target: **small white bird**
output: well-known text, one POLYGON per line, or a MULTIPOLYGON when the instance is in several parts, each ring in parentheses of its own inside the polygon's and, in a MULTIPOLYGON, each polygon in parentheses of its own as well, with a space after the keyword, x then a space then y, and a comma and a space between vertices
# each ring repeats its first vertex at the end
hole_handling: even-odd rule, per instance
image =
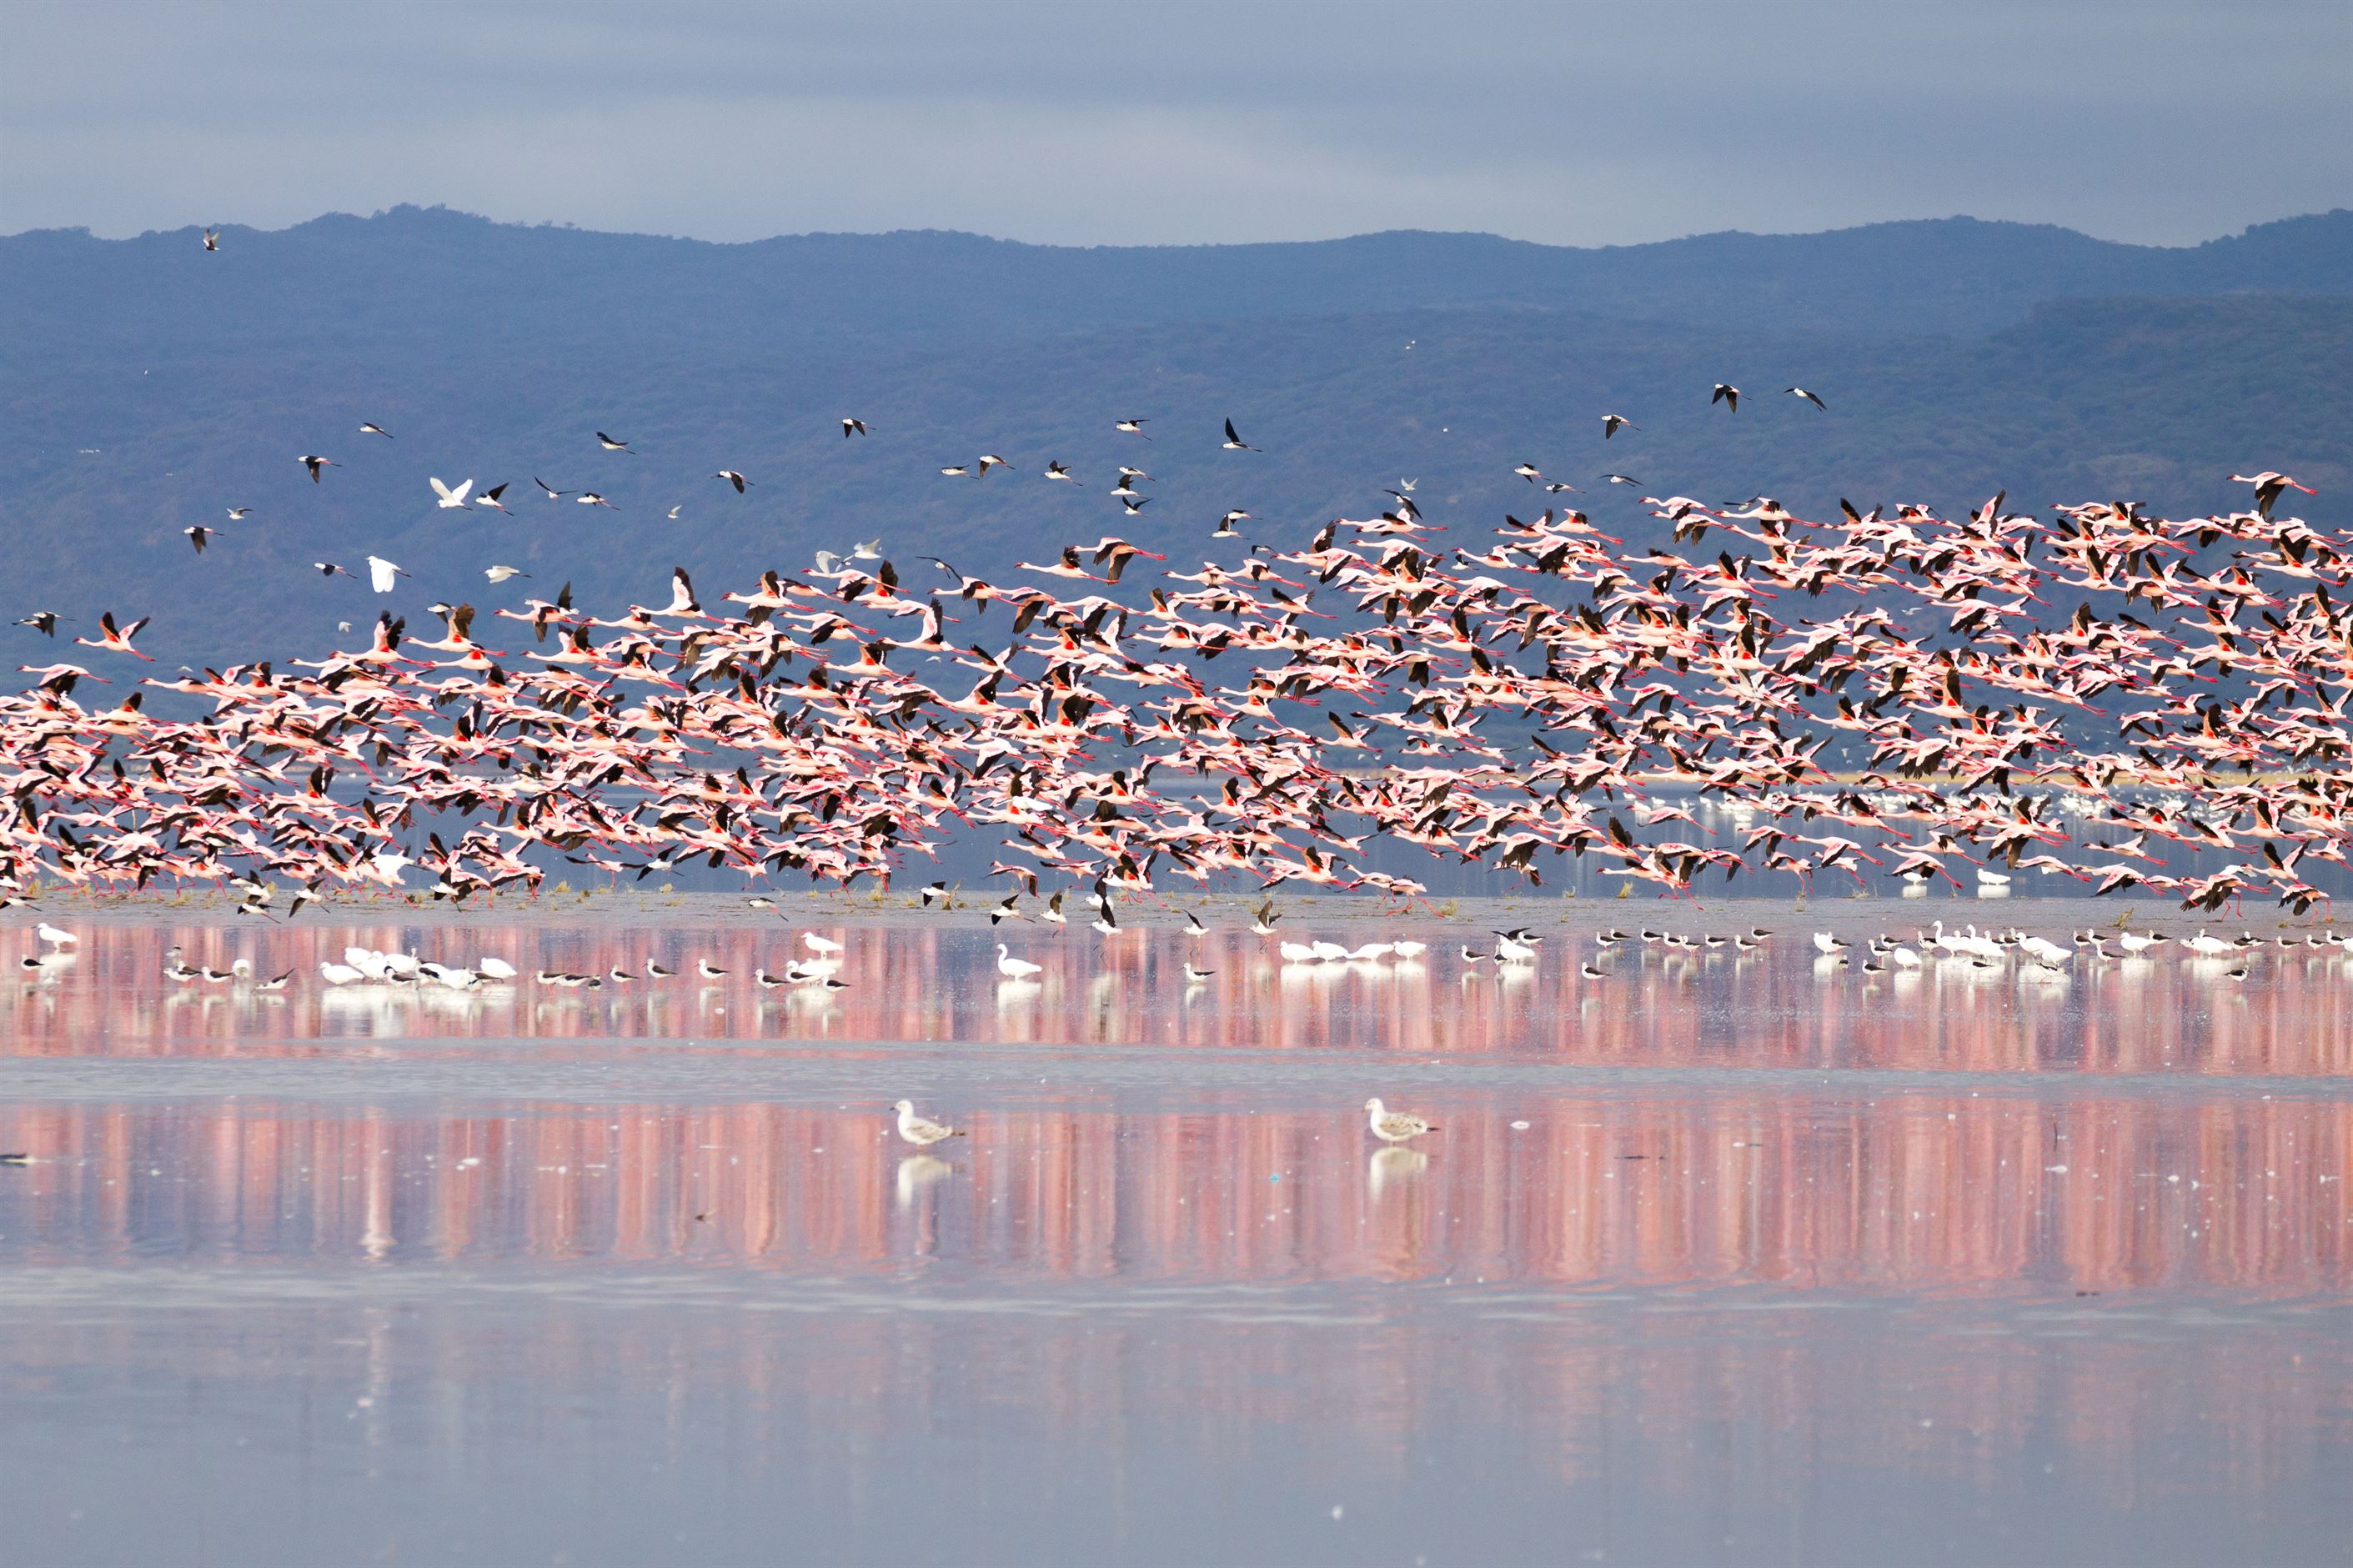
POLYGON ((897 1131, 903 1140, 920 1148, 928 1146, 952 1137, 965 1136, 963 1131, 916 1116, 913 1100, 902 1100, 894 1105, 897 1117, 897 1131))
POLYGON ((36 931, 40 941, 50 945, 67 945, 78 943, 79 937, 75 933, 43 921, 37 924, 36 931))
POLYGON ((1022 980, 1041 972, 1042 964, 1012 957, 1007 944, 1000 942, 997 946, 998 957, 996 964, 1000 973, 1012 980, 1022 980))
POLYGON ((379 594, 388 594, 394 591, 396 577, 410 575, 392 562, 371 554, 366 559, 373 590, 379 594))
POLYGON ((518 972, 512 963, 505 960, 491 955, 479 958, 474 967, 479 973, 487 977, 499 980, 512 980, 518 972))
POLYGON ((1376 1097, 1366 1101, 1365 1108, 1368 1114, 1370 1132, 1386 1142, 1398 1144, 1438 1129, 1419 1116, 1386 1110, 1381 1098, 1376 1097))
POLYGON ((464 480, 453 489, 438 478, 428 476, 428 482, 438 496, 437 508, 443 510, 459 510, 464 507, 475 481, 470 479, 464 480))
POLYGON ((839 954, 844 951, 844 944, 813 932, 805 932, 803 938, 804 945, 812 951, 827 954, 839 954))
POLYGON ((329 984, 338 986, 357 983, 366 978, 362 971, 350 965, 329 962, 320 964, 320 973, 329 984))
POLYGON ((500 584, 516 576, 527 577, 532 575, 510 565, 495 564, 484 570, 484 576, 493 584, 500 584))

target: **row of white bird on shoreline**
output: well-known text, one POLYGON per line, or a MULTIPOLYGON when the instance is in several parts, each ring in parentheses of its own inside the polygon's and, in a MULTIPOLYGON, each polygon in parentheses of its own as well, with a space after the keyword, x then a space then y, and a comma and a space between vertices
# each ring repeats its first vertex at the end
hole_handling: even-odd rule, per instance
MULTIPOLYGON (((2158 948, 2178 944, 2194 962, 2240 961, 2221 972, 2232 978, 2245 978, 2251 958, 2271 945, 2283 952, 2346 952, 2353 941, 2333 931, 2276 935, 2270 943, 2246 931, 2234 938, 2217 936, 2201 928, 2189 937, 2178 939, 2152 931, 2088 929, 2072 932, 2069 944, 2016 930, 1980 932, 1974 924, 1947 932, 1940 920, 1929 931, 1917 931, 1913 946, 1883 934, 1868 940, 1861 969, 1868 973, 1920 969, 1929 961, 1959 961, 1978 969, 2004 968, 2014 959, 2028 973, 2066 974, 2077 959, 2097 962, 2147 962, 2158 955, 2158 948)), ((1829 931, 1817 931, 1811 938, 1820 962, 1836 968, 1848 965, 1854 944, 1829 931)))
MULTIPOLYGON (((2353 939, 2328 930, 2263 939, 2245 931, 2232 939, 2200 930, 2185 939, 2126 928, 2071 931, 2068 943, 2016 929, 1980 931, 1975 924, 1948 931, 1941 920, 1910 943, 1883 933, 1864 940, 1858 963, 1855 942, 1826 930, 1811 933, 1818 966, 1831 973, 1854 966, 1868 974, 1919 971, 1929 964, 1957 963, 1981 971, 2006 970, 2014 963, 2027 974, 2064 975, 2075 962, 2147 962, 2175 944, 2194 961, 2236 963, 2221 973, 2243 979, 2251 958, 2270 945, 2284 952, 2353 952, 2353 939)), ((354 944, 317 967, 327 986, 437 986, 460 992, 526 979, 512 961, 487 953, 461 965, 354 944)), ((1276 944, 1286 974, 1303 968, 1337 969, 1383 965, 1417 970, 1431 950, 1423 941, 1403 938, 1350 945, 1324 939, 1276 944)), ((1610 929, 1593 933, 1599 957, 1629 942, 1683 952, 1753 953, 1769 943, 1774 932, 1754 926, 1746 931, 1690 934, 1653 929, 1610 929)), ((757 965, 751 975, 763 988, 847 989, 839 976, 845 943, 810 930, 800 934, 802 949, 777 972, 757 965)), ((1548 933, 1522 926, 1496 933, 1489 950, 1460 944, 1461 970, 1467 976, 1492 963, 1495 973, 1524 972, 1535 963, 1548 933)), ((176 983, 237 984, 263 991, 285 991, 299 970, 260 978, 248 959, 237 958, 226 968, 190 963, 177 945, 166 953, 164 974, 176 983)), ((611 964, 602 974, 542 967, 527 977, 533 984, 573 990, 672 980, 682 971, 649 959, 638 969, 611 964)), ((54 971, 70 963, 78 951, 79 934, 43 921, 34 927, 39 948, 18 962, 25 972, 54 971)), ((994 966, 1007 986, 1028 987, 1046 968, 998 942, 994 966)), ((691 964, 692 974, 705 983, 725 980, 733 972, 704 957, 691 964)), ((1182 967, 1187 984, 1199 985, 1218 973, 1187 961, 1182 967)), ((1590 979, 1609 979, 1610 971, 1584 961, 1579 973, 1590 979)), ((1209 931, 1188 913, 1186 934, 1198 939, 1209 931)), ((1252 928, 1271 932, 1263 910, 1252 928)))

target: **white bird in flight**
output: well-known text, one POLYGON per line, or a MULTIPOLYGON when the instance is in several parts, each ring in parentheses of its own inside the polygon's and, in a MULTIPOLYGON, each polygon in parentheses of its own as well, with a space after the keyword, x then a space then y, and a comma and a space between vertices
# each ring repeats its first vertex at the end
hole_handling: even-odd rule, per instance
POLYGON ((437 477, 429 477, 428 481, 438 498, 437 507, 443 510, 459 510, 465 506, 474 482, 471 479, 464 480, 452 489, 437 477))
POLYGON ((388 560, 374 555, 366 557, 373 590, 379 594, 388 594, 394 591, 396 577, 409 575, 406 571, 388 560))

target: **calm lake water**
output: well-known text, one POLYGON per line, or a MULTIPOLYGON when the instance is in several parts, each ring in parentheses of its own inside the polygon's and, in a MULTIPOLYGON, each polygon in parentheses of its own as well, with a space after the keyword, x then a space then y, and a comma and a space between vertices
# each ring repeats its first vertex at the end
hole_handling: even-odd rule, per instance
POLYGON ((1525 973, 1467 972, 1434 921, 1424 963, 1284 966, 1267 937, 833 921, 847 990, 764 990, 750 976, 795 952, 799 924, 84 924, 78 959, 20 979, 31 930, 0 934, 0 1151, 30 1158, 0 1173, 0 1555, 13 1563, 2353 1563, 2353 964, 2328 952, 2263 953, 2244 980, 2179 956, 2040 982, 1951 964, 1878 978, 1821 965, 1795 921, 1757 954, 1553 941, 1525 973), (327 988, 314 966, 349 943, 587 972, 670 963, 684 975, 586 990, 327 988), (1440 1124, 1410 1151, 1376 1146, 1358 1107, 1374 1093, 1440 1124), (194 963, 298 971, 286 992, 164 978, 171 946, 194 963), (970 1133, 923 1156, 895 1140, 887 1108, 902 1096, 970 1133), (1017 985, 994 970, 998 935, 1046 970, 1017 985))

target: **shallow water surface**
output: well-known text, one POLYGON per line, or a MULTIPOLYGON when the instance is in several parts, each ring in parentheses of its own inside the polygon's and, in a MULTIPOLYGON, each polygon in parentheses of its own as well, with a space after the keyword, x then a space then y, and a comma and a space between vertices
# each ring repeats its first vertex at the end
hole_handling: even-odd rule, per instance
POLYGON ((2266 952, 2243 979, 2177 957, 2039 980, 1947 964, 1880 977, 1821 963, 1795 928, 1752 954, 1555 937, 1524 972, 1465 965, 1433 922, 1423 960, 1286 966, 1262 937, 841 922, 843 991, 759 985, 795 952, 798 925, 551 925, 545 919, 424 927, 90 924, 78 955, 0 996, 0 1150, 29 1159, 0 1169, 0 1500, 15 1562, 2352 1562, 2353 968, 2332 952, 2266 952), (516 963, 524 980, 467 991, 322 984, 314 966, 349 943, 516 963), (1358 1107, 1375 1092, 1440 1124, 1410 1150, 1377 1146, 1358 1107), (888 1104, 905 1095, 968 1134, 918 1154, 890 1132, 888 1104), (285 991, 164 978, 168 947, 197 964, 296 973, 285 991), (570 990, 531 982, 540 967, 641 978, 570 990), (1018 984, 994 970, 999 937, 1047 967, 1018 984))

